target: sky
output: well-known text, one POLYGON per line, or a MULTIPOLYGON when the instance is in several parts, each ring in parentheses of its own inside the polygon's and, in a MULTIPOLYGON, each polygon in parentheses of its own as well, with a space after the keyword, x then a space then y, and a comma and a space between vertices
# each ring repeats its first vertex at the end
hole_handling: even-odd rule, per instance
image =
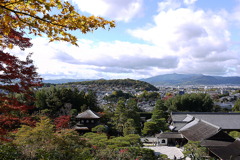
POLYGON ((32 58, 39 74, 42 78, 47 79, 120 79, 126 78, 139 79, 165 74, 177 73, 182 74, 199 74, 219 76, 240 76, 240 0, 72 0, 70 1, 81 14, 100 16, 108 20, 115 20, 116 24, 115 28, 109 30, 99 29, 92 33, 83 34, 79 32, 72 33, 78 38, 78 47, 65 42, 54 42, 48 43, 48 39, 44 37, 32 37, 33 47, 24 51, 16 49, 12 52, 19 57, 24 58, 28 53, 33 52, 32 58))

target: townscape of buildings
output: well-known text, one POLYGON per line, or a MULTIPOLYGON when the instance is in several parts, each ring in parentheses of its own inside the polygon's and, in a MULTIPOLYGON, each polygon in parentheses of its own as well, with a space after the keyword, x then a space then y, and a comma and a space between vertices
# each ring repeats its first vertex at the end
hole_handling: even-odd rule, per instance
MULTIPOLYGON (((238 91, 240 90, 240 86, 223 86, 219 85, 215 86, 203 86, 205 85, 195 86, 192 85, 188 86, 155 86, 160 90, 158 91, 153 91, 151 92, 156 92, 160 94, 161 98, 162 98, 179 94, 192 93, 206 93, 210 95, 214 100, 214 104, 219 106, 223 108, 230 109, 234 106, 235 101, 240 98, 240 94, 238 91), (220 97, 218 96, 221 95, 220 97)), ((113 91, 121 90, 125 93, 129 93, 136 96, 141 94, 144 92, 131 87, 118 88, 116 87, 107 87, 95 86, 79 85, 80 84, 72 86, 72 87, 76 88, 79 90, 87 91, 90 89, 94 91, 96 93, 97 97, 98 103, 100 106, 104 105, 108 103, 104 98, 104 97, 109 95, 113 93, 113 91)), ((138 103, 138 107, 144 111, 152 111, 153 108, 155 104, 155 100, 150 100, 148 101, 142 101, 138 103)))

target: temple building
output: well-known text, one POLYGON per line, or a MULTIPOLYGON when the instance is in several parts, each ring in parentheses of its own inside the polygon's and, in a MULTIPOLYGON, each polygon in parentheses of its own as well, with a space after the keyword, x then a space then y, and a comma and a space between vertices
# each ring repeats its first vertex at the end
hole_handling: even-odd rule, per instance
POLYGON ((93 111, 89 109, 87 109, 87 110, 83 112, 78 114, 76 117, 77 124, 74 127, 74 129, 80 133, 91 132, 92 128, 93 128, 98 125, 100 124, 100 120, 102 116, 102 115, 93 111))
POLYGON ((221 113, 215 112, 217 113, 211 112, 212 113, 204 112, 172 112, 169 120, 171 124, 170 129, 174 132, 181 134, 186 140, 191 141, 199 141, 201 146, 208 148, 210 155, 218 159, 229 160, 240 160, 240 139, 235 139, 227 134, 231 131, 240 131, 240 113, 221 113))

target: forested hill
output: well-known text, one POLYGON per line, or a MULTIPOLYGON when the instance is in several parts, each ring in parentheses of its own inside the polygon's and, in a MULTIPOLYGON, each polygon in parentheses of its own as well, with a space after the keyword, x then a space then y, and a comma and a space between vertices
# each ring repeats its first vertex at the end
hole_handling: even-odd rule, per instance
POLYGON ((150 91, 157 91, 158 89, 154 86, 146 82, 137 80, 129 79, 121 79, 107 80, 101 79, 99 80, 86 81, 78 82, 70 82, 65 84, 70 85, 86 85, 90 87, 98 87, 103 88, 101 87, 110 88, 115 88, 119 89, 128 88, 132 88, 136 90, 140 90, 145 91, 143 90, 150 91))

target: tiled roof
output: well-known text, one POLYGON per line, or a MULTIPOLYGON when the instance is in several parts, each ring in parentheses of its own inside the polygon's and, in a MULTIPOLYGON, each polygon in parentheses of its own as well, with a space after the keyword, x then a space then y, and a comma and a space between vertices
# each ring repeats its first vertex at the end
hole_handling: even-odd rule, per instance
POLYGON ((221 130, 221 131, 218 132, 218 133, 211 137, 207 139, 202 141, 201 144, 201 146, 207 147, 216 146, 225 146, 230 145, 233 141, 234 143, 235 139, 228 135, 228 134, 221 130))
POLYGON ((99 119, 101 116, 97 113, 92 111, 92 110, 89 109, 81 113, 79 113, 76 117, 76 118, 89 119, 99 119))
POLYGON ((214 140, 203 140, 200 144, 201 146, 206 147, 214 147, 212 146, 216 147, 220 147, 229 145, 233 142, 224 141, 214 140))
POLYGON ((171 131, 178 131, 179 130, 187 124, 187 122, 174 122, 174 124, 170 125, 169 128, 171 131))
POLYGON ((221 159, 226 160, 240 160, 240 139, 236 140, 223 131, 226 130, 240 130, 240 113, 209 113, 203 112, 199 113, 193 112, 174 112, 171 117, 172 121, 172 125, 176 131, 179 131, 183 136, 189 140, 194 141, 201 141, 200 145, 206 147, 214 154, 221 159))
POLYGON ((209 112, 173 112, 172 115, 172 120, 174 127, 176 124, 176 130, 180 129, 180 127, 182 127, 184 122, 187 123, 194 119, 195 118, 203 120, 220 127, 224 130, 229 130, 240 129, 240 113, 227 113, 209 112))
POLYGON ((191 141, 201 141, 210 137, 216 134, 220 131, 220 127, 213 125, 205 121, 197 119, 195 119, 195 120, 189 123, 179 130, 180 133, 187 139, 191 141))
POLYGON ((165 132, 155 135, 155 137, 160 138, 183 138, 183 135, 177 132, 165 132))
POLYGON ((208 147, 211 152, 212 152, 221 159, 226 160, 240 160, 240 140, 238 139, 229 145, 221 147, 216 146, 208 147))

